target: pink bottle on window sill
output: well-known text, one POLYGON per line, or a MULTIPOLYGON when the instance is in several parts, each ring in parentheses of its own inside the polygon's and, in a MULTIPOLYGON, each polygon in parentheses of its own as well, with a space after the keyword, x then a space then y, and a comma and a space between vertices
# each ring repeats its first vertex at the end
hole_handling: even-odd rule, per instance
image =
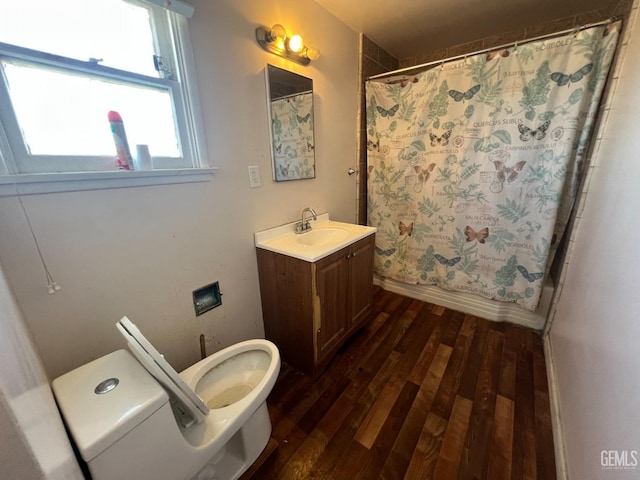
POLYGON ((128 143, 122 118, 118 112, 109 110, 108 115, 110 126, 116 148, 116 158, 118 169, 123 170, 133 170, 133 162, 128 143))

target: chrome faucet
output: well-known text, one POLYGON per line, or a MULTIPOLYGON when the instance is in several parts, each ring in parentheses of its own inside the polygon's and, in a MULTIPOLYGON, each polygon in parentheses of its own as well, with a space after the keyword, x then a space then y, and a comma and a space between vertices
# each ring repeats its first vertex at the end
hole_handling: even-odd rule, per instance
POLYGON ((317 215, 314 209, 307 206, 302 212, 301 221, 295 224, 295 232, 298 234, 304 233, 311 230, 312 228, 308 219, 305 218, 305 213, 310 212, 312 216, 313 220, 317 220, 317 215))

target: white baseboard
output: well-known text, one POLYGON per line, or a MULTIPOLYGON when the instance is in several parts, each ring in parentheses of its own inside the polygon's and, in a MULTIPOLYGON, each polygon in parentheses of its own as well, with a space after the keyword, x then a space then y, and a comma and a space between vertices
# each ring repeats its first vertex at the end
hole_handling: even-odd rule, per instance
POLYGON ((557 480, 569 480, 564 444, 564 436, 561 419, 561 414, 559 404, 557 382, 555 368, 549 336, 547 333, 543 338, 544 352, 548 383, 554 445, 557 480))
POLYGON ((538 330, 543 330, 546 321, 548 312, 552 302, 554 288, 550 279, 546 282, 541 296, 538 309, 534 312, 526 310, 513 303, 501 302, 470 294, 446 290, 436 286, 424 285, 414 285, 387 278, 376 276, 374 278, 374 283, 389 291, 420 300, 439 305, 486 319, 499 322, 508 322, 538 330))

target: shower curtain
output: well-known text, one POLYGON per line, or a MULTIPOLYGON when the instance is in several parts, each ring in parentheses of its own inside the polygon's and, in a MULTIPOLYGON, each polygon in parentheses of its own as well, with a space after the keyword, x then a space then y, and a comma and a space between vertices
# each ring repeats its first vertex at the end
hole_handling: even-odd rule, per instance
POLYGON ((605 26, 590 28, 564 36, 524 44, 438 65, 413 77, 401 76, 386 82, 371 80, 367 82, 368 224, 377 227, 375 269, 378 275, 413 284, 427 284, 517 304, 529 310, 536 310, 545 275, 568 222, 577 191, 585 152, 622 23, 614 22, 605 26))

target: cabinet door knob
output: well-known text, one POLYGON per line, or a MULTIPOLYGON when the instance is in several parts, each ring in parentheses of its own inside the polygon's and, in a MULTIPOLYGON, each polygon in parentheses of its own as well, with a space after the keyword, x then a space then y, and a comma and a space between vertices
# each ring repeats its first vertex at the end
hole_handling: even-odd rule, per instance
POLYGON ((346 258, 347 260, 351 258, 352 255, 351 254, 347 254, 346 258))

